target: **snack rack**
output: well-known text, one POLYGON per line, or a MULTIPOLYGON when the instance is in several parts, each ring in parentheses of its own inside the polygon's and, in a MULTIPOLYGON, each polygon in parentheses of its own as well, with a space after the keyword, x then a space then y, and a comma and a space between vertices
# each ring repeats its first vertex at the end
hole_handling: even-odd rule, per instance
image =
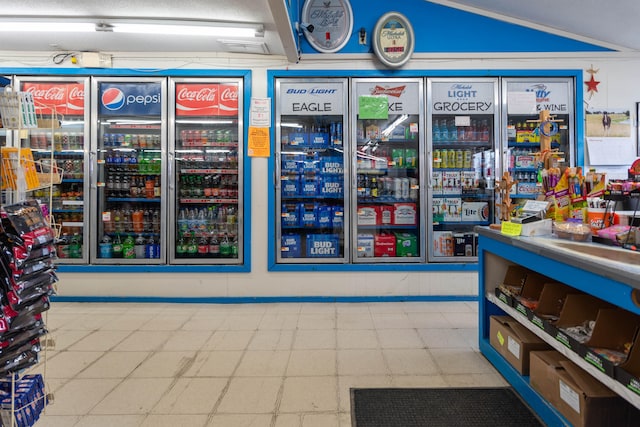
MULTIPOLYGON (((32 212, 28 225, 37 217, 49 237, 48 243, 33 251, 30 245, 22 260, 9 256, 15 252, 2 253, 1 266, 11 286, 4 293, 3 299, 10 300, 6 295, 13 291, 21 303, 27 300, 17 291, 18 273, 25 275, 28 267, 36 271, 29 277, 42 277, 39 282, 37 295, 26 305, 15 305, 10 308, 16 308, 12 321, 23 318, 23 314, 17 308, 21 307, 39 316, 32 327, 33 338, 21 346, 29 348, 20 354, 31 354, 23 362, 2 371, 6 376, 0 379, 0 426, 31 426, 36 422, 47 404, 53 400, 53 395, 46 392, 43 375, 37 374, 24 375, 24 370, 39 363, 39 351, 43 353, 43 372, 46 377, 47 349, 53 345, 53 340, 45 338, 48 332, 45 328, 47 312, 50 305, 48 297, 55 294, 55 284, 58 280, 55 274, 55 248, 53 244, 59 236, 61 227, 56 223, 50 210, 42 207, 35 201, 26 202, 28 192, 48 188, 49 198, 47 208, 52 206, 52 185, 62 182, 62 169, 58 167, 51 151, 51 158, 34 160, 30 148, 21 148, 21 141, 27 136, 30 129, 41 128, 57 128, 61 120, 52 108, 51 118, 37 117, 32 94, 24 92, 16 92, 6 89, 0 93, 0 112, 3 127, 9 131, 14 131, 15 139, 11 147, 2 147, 0 159, 1 163, 0 188, 4 205, 1 210, 3 222, 0 226, 0 233, 9 235, 8 230, 14 234, 20 227, 13 227, 7 211, 19 205, 19 210, 32 212), (43 264, 48 267, 38 274, 38 264, 43 264)), ((2 315, 7 330, 2 334, 12 335, 9 319, 3 310, 2 315)), ((10 353, 10 345, 5 350, 7 358, 10 353)), ((6 241, 16 241, 11 235, 6 241)))

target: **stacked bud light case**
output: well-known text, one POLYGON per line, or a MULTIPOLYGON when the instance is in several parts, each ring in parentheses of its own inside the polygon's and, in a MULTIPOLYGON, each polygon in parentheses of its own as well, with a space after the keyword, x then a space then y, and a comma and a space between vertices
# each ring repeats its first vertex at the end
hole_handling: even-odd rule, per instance
POLYGON ((241 79, 204 80, 200 79, 172 79, 169 88, 170 104, 175 106, 169 117, 171 131, 169 136, 170 162, 172 166, 170 206, 172 230, 169 246, 170 262, 174 264, 241 264, 243 260, 243 213, 242 174, 243 144, 242 101, 238 95, 243 92, 241 79))
POLYGON ((500 157, 497 127, 498 111, 498 79, 428 79, 428 127, 432 130, 429 136, 430 178, 430 202, 431 246, 429 260, 444 262, 468 262, 477 260, 477 235, 474 231, 475 226, 494 223, 494 196, 496 179, 500 179, 497 169, 500 157))
POLYGON ((353 243, 352 258, 355 262, 419 262, 425 260, 424 198, 421 183, 424 175, 422 118, 424 109, 423 92, 423 81, 419 79, 353 79, 352 106, 354 128, 352 132, 353 168, 352 181, 353 218, 354 224, 352 236, 353 243))
POLYGON ((348 88, 346 79, 321 80, 317 79, 301 80, 278 79, 276 83, 277 97, 277 124, 276 137, 278 142, 276 150, 277 168, 276 172, 277 246, 278 262, 285 263, 307 262, 322 263, 346 263, 349 255, 349 242, 344 232, 348 227, 348 183, 347 179, 349 167, 347 160, 348 147, 345 147, 344 136, 348 133, 347 120, 348 88))

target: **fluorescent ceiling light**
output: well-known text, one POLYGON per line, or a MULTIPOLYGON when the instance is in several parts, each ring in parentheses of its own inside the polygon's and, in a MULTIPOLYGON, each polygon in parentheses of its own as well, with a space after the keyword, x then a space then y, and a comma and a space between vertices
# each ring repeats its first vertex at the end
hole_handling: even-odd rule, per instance
POLYGON ((208 25, 204 24, 192 25, 157 24, 137 23, 120 23, 116 22, 112 24, 111 31, 116 32, 142 34, 178 35, 197 36, 212 36, 217 37, 221 36, 230 37, 255 37, 261 31, 256 27, 243 27, 231 25, 221 25, 214 23, 208 25))
POLYGON ((60 20, 31 18, 17 18, 5 17, 0 20, 0 31, 17 33, 22 32, 115 32, 137 34, 179 35, 194 36, 225 37, 251 38, 264 36, 264 28, 262 24, 254 24, 208 21, 197 21, 126 19, 116 19, 84 18, 84 20, 67 19, 61 18, 60 20))
POLYGON ((11 21, 9 22, 0 22, 0 31, 7 32, 87 32, 95 32, 95 24, 86 22, 68 22, 26 21, 11 21))

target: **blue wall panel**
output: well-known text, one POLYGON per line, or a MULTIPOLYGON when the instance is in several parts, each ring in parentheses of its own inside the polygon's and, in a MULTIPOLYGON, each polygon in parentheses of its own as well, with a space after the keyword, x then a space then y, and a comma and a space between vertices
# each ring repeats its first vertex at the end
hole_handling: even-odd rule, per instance
MULTIPOLYGON (((393 2, 378 0, 350 0, 354 16, 353 32, 348 43, 339 53, 365 53, 372 52, 371 34, 378 19, 385 13, 395 11, 404 14, 412 24, 416 37, 415 53, 435 53, 530 52, 588 52, 611 51, 609 49, 494 19, 468 12, 420 0, 405 0, 393 2), (366 29, 368 38, 366 45, 359 45, 358 40, 358 33, 361 27, 366 29)), ((319 53, 301 36, 300 41, 301 54, 319 53)), ((301 11, 304 1, 298 2, 301 11)), ((295 21, 293 27, 295 32, 295 21)))

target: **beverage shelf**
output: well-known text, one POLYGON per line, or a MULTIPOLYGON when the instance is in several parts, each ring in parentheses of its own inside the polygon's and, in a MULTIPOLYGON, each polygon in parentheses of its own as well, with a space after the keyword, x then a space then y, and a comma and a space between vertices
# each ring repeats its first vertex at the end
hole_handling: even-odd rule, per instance
POLYGON ((133 202, 135 203, 140 202, 155 203, 159 203, 161 202, 161 198, 141 198, 119 197, 107 197, 106 201, 109 202, 133 202))
POLYGON ((236 169, 212 169, 208 168, 206 169, 181 169, 179 173, 186 174, 231 174, 236 175, 240 172, 236 169))
POLYGON ((180 198, 179 201, 182 204, 209 204, 213 203, 224 204, 237 204, 239 199, 211 198, 180 198))

